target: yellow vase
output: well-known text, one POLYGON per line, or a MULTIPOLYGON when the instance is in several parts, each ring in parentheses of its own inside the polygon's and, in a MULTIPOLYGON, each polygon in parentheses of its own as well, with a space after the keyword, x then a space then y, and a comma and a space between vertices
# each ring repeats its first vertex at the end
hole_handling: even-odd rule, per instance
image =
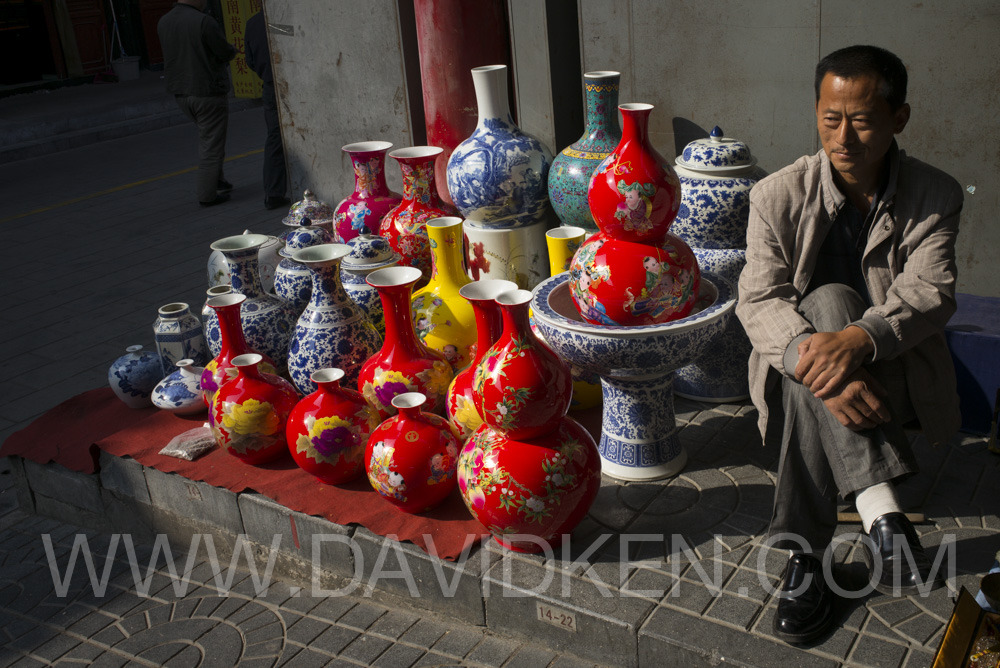
POLYGON ((411 303, 414 325, 419 338, 425 345, 444 354, 456 372, 468 365, 474 356, 474 347, 477 335, 474 312, 469 302, 459 295, 459 289, 472 281, 464 269, 463 230, 462 219, 457 217, 440 217, 426 221, 426 226, 431 252, 432 272, 430 281, 426 286, 414 292, 411 303))
POLYGON ((586 236, 586 231, 582 227, 562 226, 547 231, 546 235, 551 277, 568 270, 572 258, 586 236))

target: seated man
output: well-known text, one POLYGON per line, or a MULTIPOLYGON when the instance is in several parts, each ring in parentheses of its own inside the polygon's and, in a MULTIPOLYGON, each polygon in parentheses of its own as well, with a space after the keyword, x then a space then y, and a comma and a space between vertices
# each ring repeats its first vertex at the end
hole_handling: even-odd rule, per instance
POLYGON ((785 571, 775 622, 776 635, 789 642, 809 642, 824 634, 832 622, 832 595, 824 581, 820 557, 831 542, 837 522, 837 494, 854 499, 866 533, 866 555, 879 592, 896 595, 915 592, 932 570, 912 526, 902 512, 892 484, 918 470, 901 425, 916 417, 931 444, 945 444, 960 425, 955 375, 942 330, 955 309, 955 243, 963 197, 959 183, 944 173, 903 153, 894 141, 909 119, 906 70, 898 57, 878 47, 856 46, 835 51, 817 65, 815 81, 817 126, 823 148, 759 182, 752 191, 746 266, 740 277, 737 313, 754 347, 749 366, 751 392, 765 440, 780 437, 781 450, 770 534, 775 546, 794 550, 785 571))

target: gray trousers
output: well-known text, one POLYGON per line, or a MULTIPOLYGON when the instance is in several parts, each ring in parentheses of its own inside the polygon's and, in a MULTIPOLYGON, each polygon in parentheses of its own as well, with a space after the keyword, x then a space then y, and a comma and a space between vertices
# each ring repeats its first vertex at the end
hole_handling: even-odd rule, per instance
POLYGON ((225 148, 228 126, 228 99, 226 95, 205 97, 187 96, 176 96, 177 103, 182 111, 197 125, 199 142, 199 166, 197 178, 197 197, 200 202, 210 202, 216 198, 219 181, 223 179, 223 165, 225 157, 225 148))
MULTIPOLYGON (((823 403, 798 381, 782 377, 782 406, 784 417, 781 450, 770 531, 772 537, 785 533, 802 536, 817 553, 824 550, 832 539, 837 523, 837 492, 846 499, 856 492, 878 483, 889 481, 914 473, 917 469, 908 440, 900 425, 912 418, 902 366, 896 359, 869 364, 865 367, 887 390, 892 422, 874 428, 855 432, 841 425, 823 403)), ((865 308, 863 300, 849 287, 839 284, 828 284, 814 290, 801 300, 799 310, 818 332, 839 331, 863 315, 865 308)), ((793 541, 782 540, 772 543, 776 547, 794 550, 802 546, 793 541)))

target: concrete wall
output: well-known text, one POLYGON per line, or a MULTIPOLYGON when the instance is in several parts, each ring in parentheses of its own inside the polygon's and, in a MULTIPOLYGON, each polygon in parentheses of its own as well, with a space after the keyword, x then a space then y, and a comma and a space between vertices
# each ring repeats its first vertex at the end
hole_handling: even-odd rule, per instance
POLYGON ((773 171, 819 148, 814 116, 813 71, 818 58, 838 48, 859 43, 874 43, 895 52, 908 66, 911 121, 898 141, 907 152, 947 171, 968 188, 958 244, 960 292, 1000 297, 1000 279, 991 261, 1000 245, 1000 228, 996 213, 1000 208, 1000 154, 991 138, 996 126, 1000 77, 1000 7, 991 0, 864 1, 770 0, 766 2, 665 0, 579 0, 582 70, 615 69, 623 72, 621 102, 647 102, 656 105, 651 121, 653 142, 664 155, 676 155, 689 140, 719 124, 728 135, 745 140, 766 170, 773 171))

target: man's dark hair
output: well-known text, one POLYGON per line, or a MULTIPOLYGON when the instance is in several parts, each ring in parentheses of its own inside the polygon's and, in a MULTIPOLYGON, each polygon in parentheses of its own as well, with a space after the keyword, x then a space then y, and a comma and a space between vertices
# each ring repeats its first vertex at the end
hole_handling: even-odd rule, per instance
POLYGON ((878 76, 881 80, 880 92, 889 105, 892 112, 897 110, 906 102, 907 73, 902 61, 895 55, 887 50, 875 46, 857 45, 837 50, 828 55, 820 61, 816 68, 815 83, 816 100, 819 101, 821 84, 827 73, 849 79, 871 74, 878 76))

